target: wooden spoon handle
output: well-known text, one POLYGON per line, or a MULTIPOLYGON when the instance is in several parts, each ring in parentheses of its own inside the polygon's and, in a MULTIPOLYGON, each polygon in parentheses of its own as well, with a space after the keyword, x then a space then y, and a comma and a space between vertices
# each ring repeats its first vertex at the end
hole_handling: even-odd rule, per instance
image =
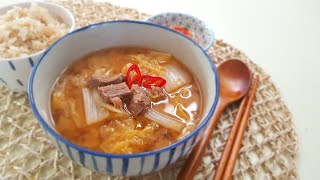
POLYGON ((179 180, 188 180, 193 179, 199 165, 200 164, 205 153, 206 148, 208 145, 210 141, 211 136, 216 125, 222 113, 226 107, 228 103, 224 103, 224 101, 220 99, 218 102, 216 111, 213 117, 213 118, 209 123, 207 129, 202 137, 196 145, 190 154, 179 174, 177 178, 179 180))
POLYGON ((243 113, 245 109, 246 101, 247 103, 248 96, 246 95, 241 101, 241 103, 235 119, 227 141, 225 145, 224 150, 218 164, 218 167, 216 168, 213 180, 221 180, 222 177, 230 154, 230 152, 232 149, 232 148, 239 125, 242 118, 243 113))
POLYGON ((230 180, 232 176, 239 151, 242 144, 242 140, 245 132, 248 120, 250 113, 251 107, 253 103, 258 85, 259 83, 259 77, 257 76, 255 81, 249 98, 248 103, 246 106, 244 114, 241 120, 237 134, 232 148, 231 152, 229 156, 228 162, 223 175, 222 180, 230 180))

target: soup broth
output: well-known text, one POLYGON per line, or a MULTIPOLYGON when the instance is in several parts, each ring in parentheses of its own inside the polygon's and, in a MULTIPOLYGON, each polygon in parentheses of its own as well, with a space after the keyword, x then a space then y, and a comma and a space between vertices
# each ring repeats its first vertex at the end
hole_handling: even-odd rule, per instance
POLYGON ((201 117, 201 107, 202 101, 201 92, 196 80, 187 68, 171 55, 149 49, 133 47, 119 47, 97 51, 81 58, 67 68, 60 76, 54 86, 51 97, 51 109, 53 122, 58 133, 68 140, 78 145, 95 151, 120 154, 127 154, 151 151, 167 146, 175 142, 193 130, 199 122, 201 117), (118 93, 109 99, 110 93, 118 93), (109 87, 112 91, 107 91, 109 87), (137 69, 140 71, 140 77, 137 69), (139 91, 143 91, 141 95, 139 91))

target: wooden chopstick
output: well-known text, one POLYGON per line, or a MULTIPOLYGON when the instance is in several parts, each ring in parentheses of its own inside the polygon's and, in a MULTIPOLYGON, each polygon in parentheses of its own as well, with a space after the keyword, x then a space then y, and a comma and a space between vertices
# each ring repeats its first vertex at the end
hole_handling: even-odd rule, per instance
POLYGON ((229 157, 227 164, 227 165, 223 174, 222 180, 230 180, 232 176, 234 169, 235 164, 237 159, 238 154, 242 144, 242 140, 245 132, 248 120, 252 106, 255 96, 256 92, 259 82, 259 78, 260 77, 256 76, 251 93, 242 118, 240 123, 236 137, 231 151, 229 157))
POLYGON ((214 175, 213 180, 219 180, 222 178, 230 153, 231 150, 234 142, 237 131, 239 127, 240 122, 242 118, 243 113, 245 109, 245 107, 248 97, 248 95, 246 95, 241 101, 241 103, 234 122, 227 141, 225 145, 223 153, 220 159, 214 175))

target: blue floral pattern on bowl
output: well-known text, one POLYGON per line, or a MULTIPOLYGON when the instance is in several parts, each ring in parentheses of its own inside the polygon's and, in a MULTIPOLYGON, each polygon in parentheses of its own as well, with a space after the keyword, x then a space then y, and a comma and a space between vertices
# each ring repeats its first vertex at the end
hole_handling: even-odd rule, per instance
POLYGON ((190 15, 179 13, 163 13, 151 17, 147 19, 147 21, 152 23, 157 24, 168 27, 175 26, 181 26, 188 29, 188 31, 192 33, 193 37, 193 40, 199 44, 203 49, 208 50, 213 44, 215 40, 213 31, 202 21, 197 18, 190 15))

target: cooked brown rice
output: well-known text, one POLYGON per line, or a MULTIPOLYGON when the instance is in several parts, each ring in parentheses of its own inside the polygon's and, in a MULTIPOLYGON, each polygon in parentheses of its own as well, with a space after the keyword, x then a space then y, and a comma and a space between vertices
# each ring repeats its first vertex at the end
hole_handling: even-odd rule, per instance
POLYGON ((0 16, 0 58, 13 58, 25 56, 38 52, 46 48, 56 40, 62 36, 67 33, 67 25, 60 21, 57 17, 50 14, 48 10, 34 3, 28 8, 15 7, 5 13, 5 14, 0 16))

